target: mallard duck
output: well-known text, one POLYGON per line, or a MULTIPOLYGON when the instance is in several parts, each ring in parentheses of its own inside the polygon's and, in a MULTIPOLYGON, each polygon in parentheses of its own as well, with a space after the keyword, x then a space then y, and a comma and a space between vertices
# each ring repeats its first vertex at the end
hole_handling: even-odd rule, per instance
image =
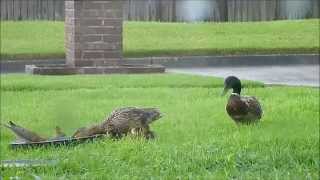
POLYGON ((121 108, 117 109, 111 113, 111 114, 102 124, 110 135, 114 137, 120 137, 129 133, 131 133, 134 135, 139 135, 139 134, 143 135, 146 139, 150 139, 154 138, 154 134, 150 129, 149 125, 153 122, 161 118, 163 116, 157 108, 146 108, 128 107, 124 107, 126 108, 121 108))
POLYGON ((141 135, 148 139, 154 138, 154 133, 150 129, 149 125, 153 122, 161 118, 162 116, 159 110, 155 108, 147 108, 127 107, 123 107, 125 108, 120 108, 113 111, 102 123, 88 127, 83 127, 78 129, 71 137, 77 138, 91 136, 101 134, 108 134, 112 137, 120 138, 123 135, 131 134, 140 136, 141 135))
POLYGON ((241 83, 240 79, 234 76, 230 76, 225 79, 224 84, 224 89, 221 95, 225 95, 228 91, 229 89, 233 89, 233 91, 230 96, 228 102, 226 106, 226 110, 229 116, 238 124, 238 123, 243 124, 249 124, 258 122, 261 119, 262 115, 262 110, 261 106, 259 102, 255 97, 251 96, 241 96, 241 83))

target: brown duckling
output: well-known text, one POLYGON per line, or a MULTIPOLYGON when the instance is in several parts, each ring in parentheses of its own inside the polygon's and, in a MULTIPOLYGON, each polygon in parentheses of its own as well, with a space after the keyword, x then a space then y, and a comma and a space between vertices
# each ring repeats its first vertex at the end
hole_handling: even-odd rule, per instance
POLYGON ((67 136, 58 125, 57 127, 56 125, 55 130, 56 135, 52 138, 48 139, 51 140, 62 140, 67 138, 67 136))
POLYGON ((107 134, 106 130, 105 130, 101 124, 97 124, 99 125, 95 125, 88 127, 82 127, 76 130, 76 132, 71 136, 74 138, 79 138, 92 136, 102 134, 107 134))
POLYGON ((17 141, 22 142, 39 142, 47 140, 36 133, 31 131, 16 124, 11 121, 10 120, 8 125, 3 124, 3 126, 7 127, 9 129, 16 135, 17 139, 17 141))

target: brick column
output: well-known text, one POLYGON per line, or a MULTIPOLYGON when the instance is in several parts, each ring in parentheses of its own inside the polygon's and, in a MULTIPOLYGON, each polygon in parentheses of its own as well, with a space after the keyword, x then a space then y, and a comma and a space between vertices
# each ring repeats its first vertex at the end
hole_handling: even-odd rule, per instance
POLYGON ((119 65, 121 64, 122 56, 122 20, 123 22, 122 13, 122 8, 123 0, 65 0, 65 38, 66 60, 66 64, 69 66, 73 66, 77 67, 82 66, 96 66, 119 65))

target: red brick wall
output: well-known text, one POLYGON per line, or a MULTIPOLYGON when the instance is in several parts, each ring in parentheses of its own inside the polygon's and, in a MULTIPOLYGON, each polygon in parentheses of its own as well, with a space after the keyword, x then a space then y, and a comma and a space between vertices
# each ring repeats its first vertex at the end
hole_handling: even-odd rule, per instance
POLYGON ((65 43, 67 64, 74 66, 89 66, 112 65, 116 65, 121 63, 122 55, 122 8, 123 0, 107 0, 103 1, 85 0, 67 0, 65 3, 65 43))

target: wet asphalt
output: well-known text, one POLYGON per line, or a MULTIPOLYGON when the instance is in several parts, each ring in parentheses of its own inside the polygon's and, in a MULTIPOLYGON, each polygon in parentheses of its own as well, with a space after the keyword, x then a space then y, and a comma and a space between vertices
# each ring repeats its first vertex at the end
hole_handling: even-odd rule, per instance
POLYGON ((235 75, 241 79, 252 80, 260 81, 266 84, 275 85, 285 85, 302 86, 306 86, 319 87, 319 65, 289 65, 287 66, 249 66, 227 67, 219 67, 197 68, 169 68, 165 71, 168 72, 190 74, 208 76, 222 77, 224 78, 230 75, 235 75))
MULTIPOLYGON (((272 56, 262 57, 253 57, 235 57, 235 58, 239 64, 235 64, 235 60, 224 57, 219 57, 218 60, 214 59, 207 59, 200 57, 194 57, 190 59, 183 58, 179 61, 172 59, 163 59, 157 63, 166 65, 166 72, 170 72, 179 73, 200 75, 207 76, 226 77, 230 75, 235 75, 242 79, 260 81, 266 84, 281 85, 306 86, 319 87, 319 60, 318 56, 292 56, 281 56, 277 58, 272 56), (241 62, 244 60, 251 59, 250 62, 241 62), (274 63, 270 65, 265 63, 270 61, 274 63), (255 65, 251 62, 261 62, 255 65), (289 64, 293 61, 298 64, 289 64), (269 57, 268 61, 264 60, 269 57), (297 62, 293 60, 301 60, 297 62), (221 59, 222 58, 226 58, 228 59, 221 59), (252 65, 245 65, 250 64, 252 65)), ((64 58, 62 60, 38 61, 16 61, 12 62, 6 61, 1 61, 1 74, 12 73, 24 73, 25 64, 48 64, 60 64, 65 62, 64 58)), ((145 64, 150 64, 145 59, 133 60, 131 59, 126 62, 135 62, 139 64, 142 62, 145 64)))

